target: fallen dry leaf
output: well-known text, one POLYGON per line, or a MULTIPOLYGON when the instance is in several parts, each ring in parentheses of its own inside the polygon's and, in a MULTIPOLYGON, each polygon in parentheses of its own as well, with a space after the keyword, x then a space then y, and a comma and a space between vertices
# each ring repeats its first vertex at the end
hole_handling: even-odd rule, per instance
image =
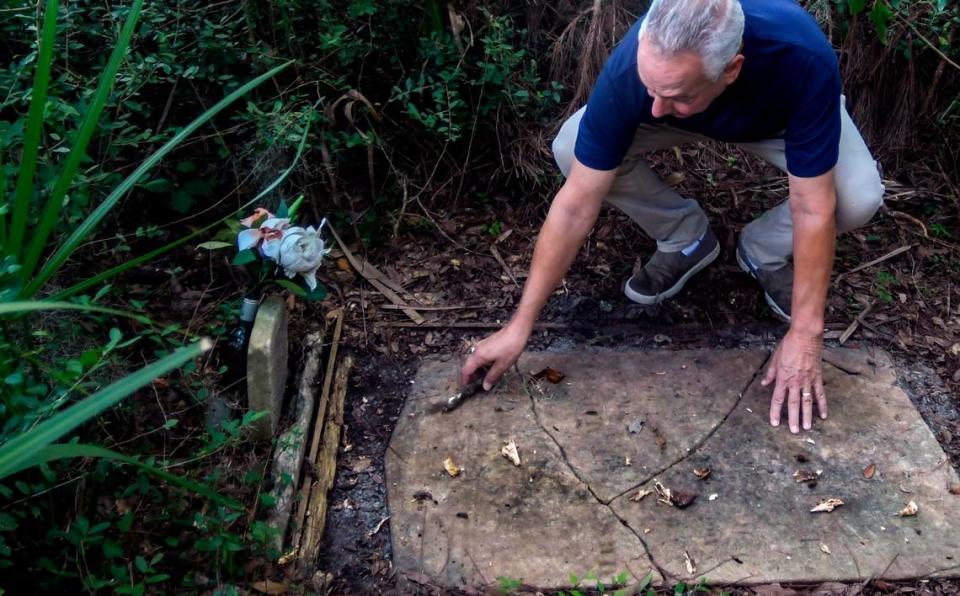
POLYGON ((461 469, 454 461, 450 456, 444 462, 444 467, 449 475, 452 477, 457 477, 461 473, 461 469))
POLYGON ((820 545, 820 549, 823 553, 828 554, 832 554, 830 548, 825 544, 821 543, 820 545))
POLYGON ((898 516, 899 515, 903 517, 914 516, 918 514, 919 508, 916 502, 911 500, 907 505, 898 512, 898 516))
POLYGON ((661 451, 665 449, 667 442, 666 440, 660 432, 655 426, 652 430, 656 444, 660 449, 661 451))
POLYGON ((665 183, 671 186, 675 186, 681 184, 685 179, 685 174, 682 172, 672 172, 663 179, 665 183))
POLYGON ((694 468, 693 471, 694 475, 698 477, 699 479, 703 480, 710 476, 711 472, 711 469, 707 467, 702 468, 694 468))
POLYGON ((520 467, 521 462, 516 443, 512 440, 505 442, 501 449, 501 455, 502 455, 509 460, 516 466, 520 467))
POLYGON ((688 574, 692 575, 696 573, 696 568, 694 562, 689 555, 687 551, 684 551, 684 556, 685 564, 688 574))
POLYGON ((356 473, 361 473, 366 471, 372 466, 371 457, 363 456, 358 458, 351 466, 352 471, 356 473))
POLYGON ((693 504, 698 495, 694 493, 688 493, 680 491, 673 491, 672 496, 672 504, 678 508, 683 509, 693 504))
POLYGON ((796 483, 806 483, 817 480, 819 476, 819 471, 816 472, 811 470, 797 470, 793 476, 796 483))
POLYGON ((377 524, 373 530, 367 533, 368 538, 371 538, 378 533, 383 526, 390 518, 390 516, 385 516, 387 517, 382 518, 378 524, 377 524))
POLYGON ((876 470, 875 464, 871 463, 863 470, 863 477, 866 479, 872 479, 875 474, 876 470))
POLYGON ((648 489, 640 489, 636 494, 630 497, 630 500, 634 502, 638 502, 642 500, 646 497, 655 491, 648 489))
POLYGON ((671 490, 655 479, 654 487, 658 495, 658 501, 677 508, 683 509, 691 505, 695 501, 698 496, 697 494, 671 490))
POLYGON ((897 586, 888 582, 877 579, 871 581, 871 586, 884 593, 891 593, 897 591, 897 586))
POLYGON ((810 512, 831 512, 837 507, 844 505, 844 503, 842 500, 835 498, 831 498, 820 501, 820 503, 810 510, 810 512))
POLYGON ((956 495, 960 495, 960 484, 955 484, 948 489, 950 493, 956 495))
POLYGON ((547 367, 532 375, 535 380, 545 379, 552 384, 557 384, 564 380, 565 376, 562 372, 556 370, 549 367, 547 367))
POLYGON ((342 271, 349 272, 353 270, 348 260, 344 257, 340 257, 336 259, 336 267, 342 271))
POLYGON ((275 582, 267 580, 251 583, 251 589, 257 592, 270 595, 278 595, 286 593, 289 589, 289 585, 281 582, 275 582))
POLYGON ((657 480, 655 478, 654 483, 654 487, 658 495, 658 501, 662 502, 668 505, 673 506, 672 499, 672 491, 657 480))

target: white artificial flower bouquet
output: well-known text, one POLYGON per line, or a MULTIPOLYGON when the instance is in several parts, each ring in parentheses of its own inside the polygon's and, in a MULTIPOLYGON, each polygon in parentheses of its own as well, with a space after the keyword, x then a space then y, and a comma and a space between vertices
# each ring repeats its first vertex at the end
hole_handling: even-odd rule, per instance
MULTIPOLYGON (((303 197, 301 196, 288 208, 285 203, 281 202, 276 214, 258 206, 250 216, 234 221, 233 229, 236 234, 236 247, 238 251, 232 264, 244 267, 252 279, 245 295, 259 295, 264 284, 272 282, 300 297, 312 300, 321 299, 325 296, 325 287, 318 283, 316 275, 330 249, 321 234, 327 220, 323 219, 316 227, 295 225, 296 214, 303 197), (306 287, 292 280, 299 275, 306 287), (278 275, 281 270, 287 279, 278 275)), ((225 248, 234 244, 224 242, 203 243, 202 248, 225 248)))

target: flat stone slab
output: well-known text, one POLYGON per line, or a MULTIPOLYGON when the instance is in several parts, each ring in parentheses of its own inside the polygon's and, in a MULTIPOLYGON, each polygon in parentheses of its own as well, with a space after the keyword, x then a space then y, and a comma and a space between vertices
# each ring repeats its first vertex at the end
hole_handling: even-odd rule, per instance
POLYGON ((908 397, 895 385, 896 373, 887 354, 877 351, 829 350, 824 367, 831 419, 816 422, 814 431, 797 435, 767 425, 770 389, 760 387, 759 378, 769 354, 763 350, 618 352, 586 351, 529 353, 492 393, 473 397, 452 413, 441 412, 446 398, 456 392, 457 358, 429 361, 422 364, 386 454, 386 468, 395 566, 405 575, 457 589, 483 589, 505 576, 545 590, 569 587, 569 575, 593 572, 605 582, 624 571, 633 584, 652 571, 656 582, 706 578, 712 583, 859 581, 874 576, 893 578, 960 575, 960 498, 947 491, 959 478, 908 397), (637 502, 629 499, 641 489, 652 489, 655 480, 672 490, 698 494, 696 501, 684 510, 659 503, 655 492, 637 502), (518 468, 500 454, 502 444, 515 440, 522 463, 518 468), (827 514, 808 511, 825 498, 842 498, 844 505, 827 514), (566 374, 559 384, 530 376, 546 366, 566 374), (911 499, 920 506, 913 518, 896 515, 911 499), (443 467, 448 456, 463 470, 452 478, 443 467), (797 471, 813 473, 815 481, 796 483, 797 471), (873 464, 874 474, 867 480, 863 470, 873 464), (693 473, 710 468, 706 480, 693 473))

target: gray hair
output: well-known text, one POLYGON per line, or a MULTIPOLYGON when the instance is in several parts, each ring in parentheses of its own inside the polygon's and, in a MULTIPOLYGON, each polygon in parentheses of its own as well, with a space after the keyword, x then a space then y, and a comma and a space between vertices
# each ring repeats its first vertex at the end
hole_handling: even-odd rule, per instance
POLYGON ((739 0, 652 0, 639 34, 640 39, 647 35, 648 39, 663 56, 671 57, 678 53, 686 51, 695 53, 701 57, 705 76, 712 81, 718 81, 725 68, 741 49, 744 27, 744 15, 739 0))

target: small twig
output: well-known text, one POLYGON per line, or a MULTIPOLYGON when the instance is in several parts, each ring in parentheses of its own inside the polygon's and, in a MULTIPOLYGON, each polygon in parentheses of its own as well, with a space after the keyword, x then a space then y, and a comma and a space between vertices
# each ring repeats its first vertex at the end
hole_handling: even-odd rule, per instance
POLYGON ((396 243, 399 231, 399 227, 405 215, 406 209, 409 202, 409 192, 406 177, 401 175, 398 178, 403 191, 403 198, 400 211, 394 224, 393 231, 393 239, 396 243))
POLYGON ((383 526, 390 518, 390 516, 387 516, 380 520, 380 521, 374 529, 367 534, 368 538, 371 538, 378 533, 383 526))
POLYGON ((841 280, 845 277, 883 262, 899 255, 913 248, 915 245, 911 244, 900 247, 880 257, 863 264, 837 276, 834 285, 838 285, 841 280))
POLYGON ((344 255, 357 272, 361 275, 392 303, 404 306, 403 311, 417 326, 421 324, 426 320, 418 313, 407 306, 403 298, 392 290, 396 289, 401 293, 406 294, 405 290, 386 276, 366 260, 361 263, 341 239, 332 226, 328 224, 328 228, 340 246, 344 255))
POLYGON ((386 310, 404 310, 408 308, 419 311, 445 311, 462 310, 485 309, 490 307, 479 305, 461 305, 439 306, 435 306, 401 305, 389 304, 380 306, 381 309, 386 310))
POLYGON ((957 69, 960 70, 960 66, 952 60, 931 42, 926 37, 922 35, 913 23, 907 18, 900 16, 901 19, 916 35, 948 64, 957 69))
MULTIPOLYGON (((401 328, 424 329, 435 329, 439 328, 446 329, 456 328, 465 329, 498 329, 505 326, 506 322, 454 322, 450 323, 440 322, 427 322, 420 324, 416 324, 404 322, 379 322, 374 324, 376 328, 401 328)), ((561 330, 568 329, 569 325, 562 323, 556 323, 545 322, 534 324, 534 330, 561 330)))
POLYGON ((868 305, 864 309, 850 324, 839 338, 838 342, 841 346, 848 340, 864 320, 877 302, 874 300, 868 305))
POLYGON ((490 245, 490 252, 501 266, 506 273, 509 279, 515 284, 518 289, 522 288, 521 287, 514 275, 500 254, 498 250, 495 245, 490 245))
POLYGON ((893 218, 905 219, 914 223, 921 228, 923 238, 929 238, 928 230, 924 223, 918 219, 904 212, 892 210, 886 210, 886 213, 893 218))

